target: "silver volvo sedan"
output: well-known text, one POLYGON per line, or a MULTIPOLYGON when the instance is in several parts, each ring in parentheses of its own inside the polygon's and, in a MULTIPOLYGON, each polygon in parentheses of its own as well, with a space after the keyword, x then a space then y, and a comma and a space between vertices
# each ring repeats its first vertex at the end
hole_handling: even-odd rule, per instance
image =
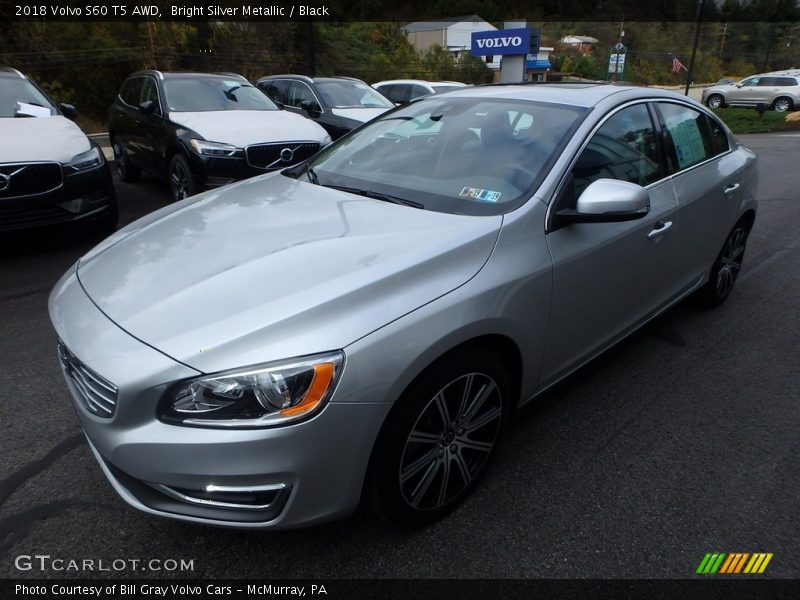
POLYGON ((668 92, 609 85, 477 86, 417 101, 382 115, 296 167, 237 183, 173 204, 123 228, 84 256, 60 280, 50 296, 50 314, 60 339, 59 358, 91 449, 112 486, 132 506, 152 514, 216 525, 275 529, 308 525, 349 515, 363 500, 391 524, 415 525, 439 518, 457 506, 479 481, 516 409, 690 293, 707 307, 723 303, 735 283, 756 212, 756 156, 736 141, 727 127, 699 103, 668 92))

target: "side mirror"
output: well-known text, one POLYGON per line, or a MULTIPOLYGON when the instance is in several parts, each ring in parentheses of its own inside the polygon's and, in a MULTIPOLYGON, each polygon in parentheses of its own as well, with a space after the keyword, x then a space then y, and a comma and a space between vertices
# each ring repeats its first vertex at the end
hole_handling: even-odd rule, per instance
POLYGON ((321 108, 317 102, 309 100, 301 101, 300 108, 308 113, 310 117, 314 118, 318 118, 322 113, 321 108))
POLYGON ((153 115, 155 111, 155 106, 154 101, 148 100, 143 102, 139 106, 139 110, 143 113, 147 115, 153 115))
POLYGON ((65 103, 60 103, 59 107, 63 115, 70 120, 74 120, 78 115, 77 109, 73 105, 65 103))
POLYGON ((558 211, 556 215, 562 224, 579 223, 599 223, 631 221, 641 218, 649 212, 650 206, 649 192, 643 187, 633 183, 610 179, 599 179, 589 185, 577 200, 576 209, 566 209, 558 211))

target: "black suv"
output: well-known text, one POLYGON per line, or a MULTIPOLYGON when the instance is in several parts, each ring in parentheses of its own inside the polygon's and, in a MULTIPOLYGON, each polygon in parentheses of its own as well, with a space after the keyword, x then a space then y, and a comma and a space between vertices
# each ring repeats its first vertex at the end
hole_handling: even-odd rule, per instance
POLYGON ((116 227, 118 209, 109 169, 102 152, 96 143, 90 140, 71 119, 77 114, 73 106, 66 104, 57 105, 31 80, 15 69, 4 67, 0 69, 0 138, 4 143, 0 145, 0 232, 59 223, 86 222, 107 231, 116 227))
POLYGON ((314 120, 324 127, 334 141, 338 138, 396 105, 379 92, 361 80, 347 77, 322 77, 312 78, 301 75, 273 75, 258 79, 257 86, 262 90, 275 102, 286 109, 314 120))
POLYGON ((174 199, 179 200, 203 190, 218 187, 235 181, 295 164, 308 158, 330 142, 330 136, 313 122, 282 110, 242 76, 234 74, 171 73, 143 71, 132 74, 124 83, 110 110, 109 134, 120 177, 124 181, 136 180, 142 170, 168 178, 174 199))

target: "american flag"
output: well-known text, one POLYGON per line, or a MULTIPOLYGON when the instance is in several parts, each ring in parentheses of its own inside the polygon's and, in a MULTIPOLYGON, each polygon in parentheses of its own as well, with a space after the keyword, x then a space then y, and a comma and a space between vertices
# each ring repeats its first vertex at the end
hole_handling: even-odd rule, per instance
POLYGON ((684 65, 678 60, 678 58, 673 56, 672 61, 672 67, 671 69, 673 73, 679 73, 681 69, 686 70, 688 71, 684 65))

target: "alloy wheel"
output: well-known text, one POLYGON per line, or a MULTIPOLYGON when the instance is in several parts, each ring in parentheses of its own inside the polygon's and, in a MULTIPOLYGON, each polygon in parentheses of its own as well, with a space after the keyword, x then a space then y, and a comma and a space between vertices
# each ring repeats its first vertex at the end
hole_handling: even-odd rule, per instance
POLYGON ((722 298, 726 297, 730 292, 733 287, 742 265, 743 256, 745 251, 746 233, 744 227, 738 227, 731 234, 726 242, 720 257, 720 264, 716 279, 716 284, 715 288, 718 296, 722 298))
POLYGON ((721 107, 723 102, 721 96, 717 95, 713 95, 708 98, 707 105, 711 108, 715 109, 721 107))
POLYGON ((190 184, 189 176, 183 165, 180 161, 173 161, 170 173, 170 181, 172 186, 173 194, 176 200, 182 200, 188 197, 188 191, 190 184))
POLYGON ((435 510, 450 502, 467 489, 483 468, 497 440, 500 429, 503 405, 499 387, 490 376, 480 373, 468 373, 452 381, 439 391, 426 405, 417 419, 405 442, 398 475, 402 497, 409 506, 418 510, 435 510))
POLYGON ((780 98, 775 101, 774 106, 774 110, 778 112, 787 112, 791 107, 791 103, 788 99, 784 98, 780 98))

